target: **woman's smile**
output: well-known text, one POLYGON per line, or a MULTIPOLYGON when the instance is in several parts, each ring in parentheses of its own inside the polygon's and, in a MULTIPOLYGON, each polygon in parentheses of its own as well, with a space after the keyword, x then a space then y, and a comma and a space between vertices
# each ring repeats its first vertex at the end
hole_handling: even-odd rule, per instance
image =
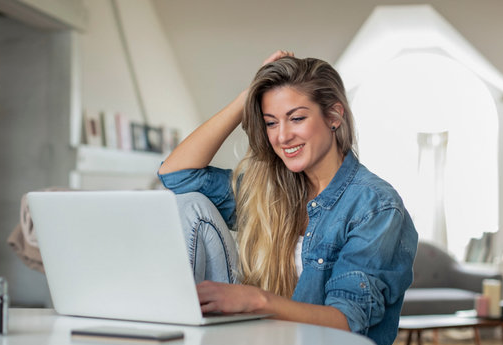
POLYGON ((285 156, 290 158, 293 157, 294 157, 301 153, 302 149, 304 146, 304 144, 303 144, 288 148, 284 148, 283 151, 285 152, 285 156))
POLYGON ((266 125, 268 138, 271 145, 276 154, 281 158, 288 169, 294 172, 303 172, 318 175, 326 170, 332 170, 339 155, 331 127, 330 119, 324 115, 319 105, 311 100, 308 96, 292 87, 284 86, 267 91, 263 94, 261 106, 264 120, 266 125))

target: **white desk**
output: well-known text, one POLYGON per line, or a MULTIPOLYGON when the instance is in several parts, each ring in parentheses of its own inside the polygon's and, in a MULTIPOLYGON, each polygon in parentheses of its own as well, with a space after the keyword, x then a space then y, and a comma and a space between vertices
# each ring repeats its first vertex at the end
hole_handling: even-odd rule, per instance
POLYGON ((198 327, 132 322, 85 318, 61 316, 51 309, 20 309, 12 308, 9 314, 9 335, 0 335, 0 345, 39 345, 52 344, 56 345, 75 344, 85 344, 71 339, 70 333, 71 329, 94 326, 126 326, 140 328, 183 331, 185 336, 183 340, 170 341, 165 343, 171 345, 237 345, 241 344, 252 345, 257 344, 264 345, 268 344, 275 345, 313 345, 335 344, 352 345, 375 345, 372 341, 366 337, 335 329, 291 322, 272 320, 259 320, 233 323, 229 324, 198 327))

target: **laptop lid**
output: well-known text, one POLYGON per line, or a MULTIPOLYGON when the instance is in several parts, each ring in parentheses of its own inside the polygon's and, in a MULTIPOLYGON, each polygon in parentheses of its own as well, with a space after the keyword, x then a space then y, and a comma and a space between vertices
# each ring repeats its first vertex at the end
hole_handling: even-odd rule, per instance
POLYGON ((30 192, 27 197, 39 244, 50 291, 55 309, 59 314, 82 316, 197 325, 203 323, 201 312, 181 226, 175 196, 171 191, 104 191, 82 192, 30 192))

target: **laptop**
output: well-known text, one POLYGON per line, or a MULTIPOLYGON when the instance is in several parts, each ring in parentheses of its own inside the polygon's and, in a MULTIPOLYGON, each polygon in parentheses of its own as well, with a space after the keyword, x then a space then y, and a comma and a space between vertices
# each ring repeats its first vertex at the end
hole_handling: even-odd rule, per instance
POLYGON ((54 307, 58 314, 102 318, 193 325, 201 325, 255 319, 271 315, 243 314, 202 316, 192 269, 190 265, 175 196, 170 190, 158 191, 102 191, 32 192, 27 195, 28 203, 37 237, 54 307))

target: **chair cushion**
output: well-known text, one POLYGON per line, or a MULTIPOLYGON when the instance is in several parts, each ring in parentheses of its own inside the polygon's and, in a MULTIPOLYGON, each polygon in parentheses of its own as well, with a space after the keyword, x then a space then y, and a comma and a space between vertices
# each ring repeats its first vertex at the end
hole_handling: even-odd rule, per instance
POLYGON ((415 259, 413 268, 414 274, 413 288, 427 288, 436 287, 445 288, 452 287, 449 276, 451 272, 457 268, 455 260, 444 250, 432 244, 420 241, 418 244, 417 254, 415 259))
POLYGON ((439 314, 451 314, 461 310, 474 309, 474 303, 477 293, 466 290, 451 288, 410 288, 405 293, 404 302, 401 315, 416 315, 439 314))

